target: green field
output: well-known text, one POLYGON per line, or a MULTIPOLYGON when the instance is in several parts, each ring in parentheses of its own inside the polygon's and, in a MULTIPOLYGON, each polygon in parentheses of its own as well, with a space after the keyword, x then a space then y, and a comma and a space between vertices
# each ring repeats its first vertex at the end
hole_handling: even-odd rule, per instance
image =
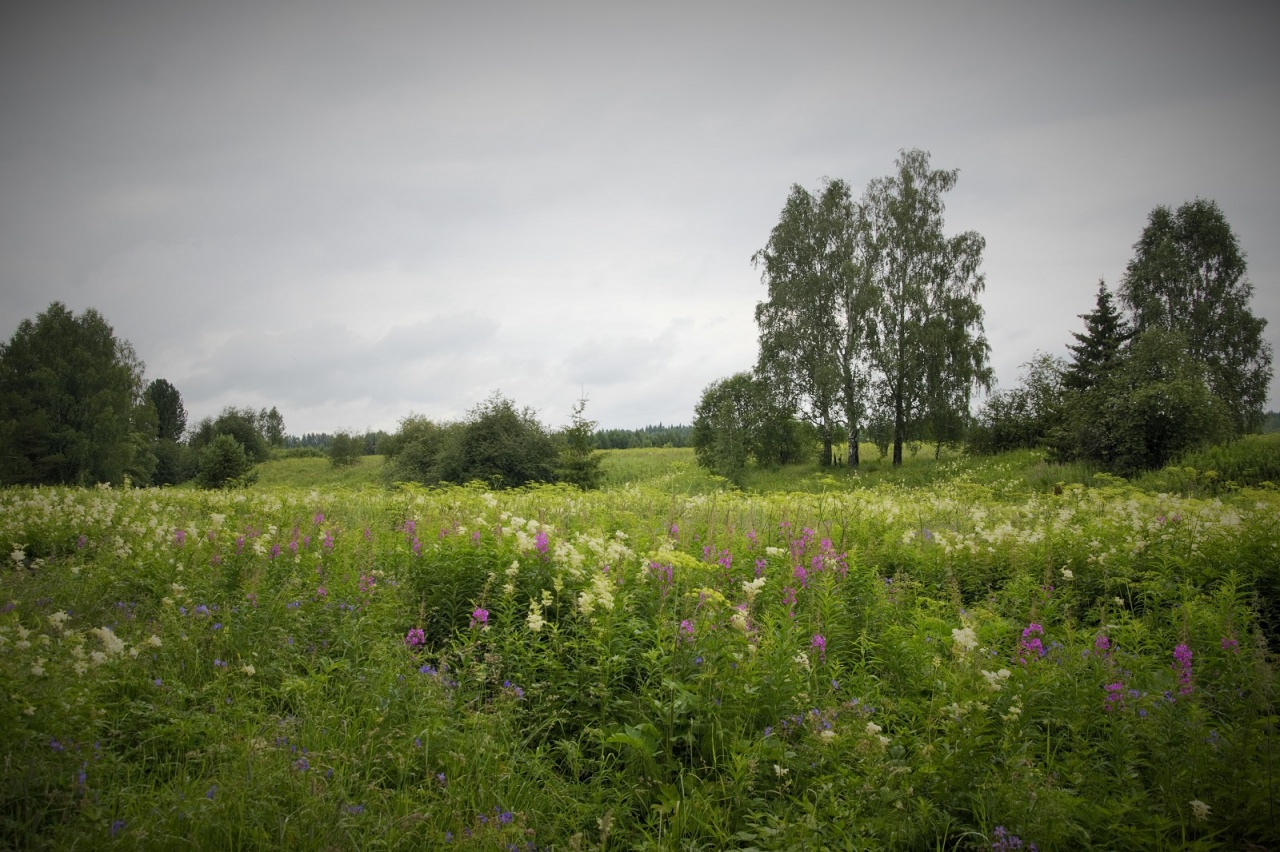
POLYGON ((804 468, 753 472, 739 491, 697 469, 690 450, 614 450, 605 460, 608 487, 596 493, 556 485, 511 491, 379 487, 380 458, 337 472, 324 459, 292 459, 259 466, 259 484, 241 491, 40 488, 0 490, 0 602, 0 847, 30 849, 1030 849, 1280 849, 1280 755, 1274 657, 1280 629, 1280 493, 1270 487, 1204 488, 1202 470, 1187 488, 1154 489, 1047 464, 1034 453, 934 460, 927 447, 898 471, 871 461, 857 473, 804 468))

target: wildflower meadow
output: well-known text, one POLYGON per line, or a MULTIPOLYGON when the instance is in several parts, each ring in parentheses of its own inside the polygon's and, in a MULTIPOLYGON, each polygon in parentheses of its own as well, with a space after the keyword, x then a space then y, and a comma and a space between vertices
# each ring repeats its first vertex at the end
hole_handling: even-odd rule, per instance
POLYGON ((33 488, 0 491, 0 742, 0 847, 31 849, 1146 849, 1280 849, 1274 605, 1280 593, 1280 500, 1272 489, 1202 499, 1146 492, 1121 482, 1038 489, 954 478, 918 485, 797 493, 681 492, 652 481, 585 493, 563 485, 491 493, 482 487, 199 490, 33 488))

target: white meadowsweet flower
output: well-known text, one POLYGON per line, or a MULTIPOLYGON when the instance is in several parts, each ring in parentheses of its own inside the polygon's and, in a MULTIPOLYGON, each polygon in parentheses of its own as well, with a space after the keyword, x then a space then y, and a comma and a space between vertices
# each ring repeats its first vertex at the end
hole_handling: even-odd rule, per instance
POLYGON ((972 628, 968 627, 961 628, 952 628, 952 635, 954 644, 961 654, 965 654, 977 648, 978 644, 978 640, 976 635, 972 628))
POLYGON ((994 691, 1002 690, 1003 682, 1011 676, 1011 672, 1007 669, 1002 668, 996 672, 984 670, 981 672, 986 681, 988 688, 994 691))
POLYGON ((161 638, 153 634, 146 640, 146 644, 157 648, 161 647, 162 643, 161 638))
POLYGON ((868 735, 875 735, 880 734, 883 728, 874 722, 868 722, 866 725, 865 730, 868 735))
POLYGON ((769 546, 764 549, 767 556, 779 556, 783 554, 783 549, 773 546, 769 546))
POLYGON ((756 596, 763 587, 766 581, 765 576, 761 576, 751 581, 742 581, 741 587, 749 602, 753 601, 756 596))
POLYGON ((242 666, 242 670, 246 675, 251 676, 255 675, 256 671, 255 667, 251 664, 247 664, 242 666))
POLYGON ((777 777, 783 777, 789 774, 789 769, 778 764, 774 764, 773 768, 777 777))
POLYGON ((835 730, 827 729, 822 731, 819 735, 824 742, 829 743, 833 741, 837 736, 835 730))
POLYGON ((10 554, 10 558, 15 564, 20 566, 24 563, 26 556, 24 549, 26 545, 15 545, 10 554))
POLYGON ((1196 820, 1200 821, 1204 821, 1208 818, 1211 809, 1209 805, 1197 799, 1189 801, 1190 806, 1196 820))
POLYGON ((793 659, 793 662, 808 672, 810 669, 810 664, 808 655, 803 652, 798 652, 793 659))
POLYGON ((47 619, 54 628, 61 628, 62 624, 66 622, 70 617, 65 611, 58 611, 48 616, 47 619))
POLYGON ((94 651, 90 653, 90 660, 96 665, 104 664, 108 659, 106 654, 100 651, 94 651))
POLYGON ((34 676, 43 676, 46 672, 43 664, 47 661, 42 657, 37 657, 36 662, 31 666, 31 671, 34 676))
POLYGON ((1068 568, 1064 568, 1060 570, 1064 580, 1069 581, 1074 580, 1074 575, 1072 571, 1068 568))
POLYGON ((96 628, 90 631, 99 636, 108 655, 116 655, 124 652, 125 644, 109 627, 96 628))
POLYGON ((16 628, 16 632, 19 638, 19 639, 26 640, 30 635, 31 631, 20 624, 16 628))

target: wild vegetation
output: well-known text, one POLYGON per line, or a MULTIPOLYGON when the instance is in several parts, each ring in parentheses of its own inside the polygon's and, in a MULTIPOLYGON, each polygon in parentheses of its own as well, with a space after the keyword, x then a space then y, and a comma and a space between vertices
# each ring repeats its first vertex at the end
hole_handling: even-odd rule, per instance
POLYGON ((286 434, 279 409, 227 408, 189 428, 180 392, 164 378, 144 384, 142 363, 95 310, 75 316, 57 301, 0 347, 0 486, 0 610, 0 846, 16 848, 909 849, 1280 848, 1276 660, 1280 612, 1280 437, 1256 434, 1272 366, 1235 236, 1212 201, 1154 210, 1114 301, 1104 282, 1067 361, 1037 354, 1019 385, 992 395, 974 420, 970 395, 991 382, 981 305, 981 235, 944 235, 942 198, 957 178, 910 150, 856 202, 842 180, 793 191, 757 262, 769 295, 757 308, 761 347, 755 368, 710 384, 689 426, 600 431, 579 400, 559 430, 497 392, 455 422, 408 415, 396 432, 286 434))
MULTIPOLYGON (((1233 487, 1211 496, 1155 493, 1099 475, 1085 484, 1032 481, 1035 454, 933 460, 928 452, 862 477, 813 465, 800 490, 746 494, 696 468, 689 450, 636 450, 607 455, 605 489, 445 487, 195 490, 41 488, 0 491, 0 544, 8 559, 0 595, 0 726, 8 758, 0 770, 0 844, 20 848, 238 848, 689 849, 938 848, 953 849, 1270 848, 1278 844, 1274 651, 1280 617, 1280 499, 1274 489, 1233 487)), ((350 475, 318 458, 268 464, 315 465, 337 478, 350 475)))

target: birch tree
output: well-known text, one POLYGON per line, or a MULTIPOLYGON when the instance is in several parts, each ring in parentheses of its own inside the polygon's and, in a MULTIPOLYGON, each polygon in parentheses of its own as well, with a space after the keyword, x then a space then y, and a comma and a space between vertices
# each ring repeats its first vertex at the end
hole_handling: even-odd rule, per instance
POLYGON ((902 153, 896 162, 897 174, 871 181, 864 196, 865 226, 861 230, 863 245, 860 254, 875 285, 874 316, 868 330, 873 337, 867 351, 876 374, 876 399, 893 425, 893 465, 902 463, 902 445, 927 417, 966 412, 973 387, 989 384, 988 347, 982 328, 983 311, 976 298, 985 285, 979 269, 986 241, 974 231, 948 237, 943 233, 944 194, 956 185, 958 170, 931 170, 927 152, 916 149, 902 153))

